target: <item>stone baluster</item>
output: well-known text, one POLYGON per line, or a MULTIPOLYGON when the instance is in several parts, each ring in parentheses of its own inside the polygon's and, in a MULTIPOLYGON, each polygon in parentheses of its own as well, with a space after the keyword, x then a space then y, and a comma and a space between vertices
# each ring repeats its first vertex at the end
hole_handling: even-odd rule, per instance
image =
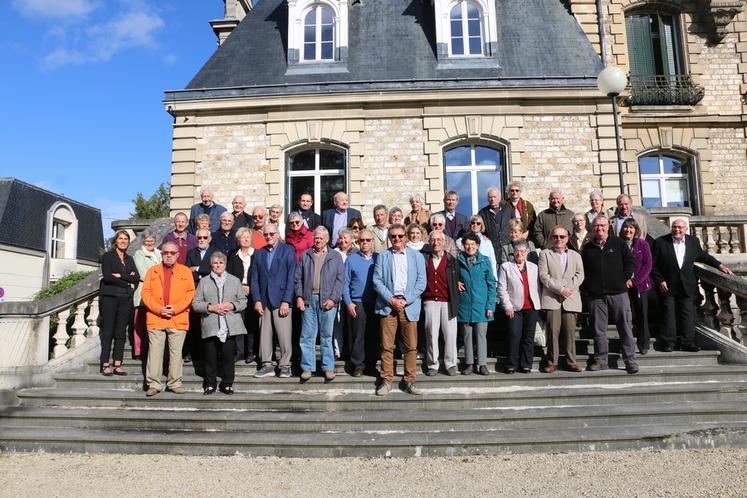
POLYGON ((717 233, 717 239, 718 253, 725 254, 730 252, 730 247, 729 232, 728 227, 717 226, 715 229, 717 233))
POLYGON ((85 312, 88 305, 88 301, 83 301, 76 306, 74 322, 72 326, 71 348, 75 348, 81 345, 86 339, 85 335, 87 327, 85 319, 85 312))
POLYGON ((732 293, 726 290, 719 288, 716 289, 719 303, 720 310, 717 317, 721 332, 725 335, 731 337, 735 319, 731 304, 732 293))
POLYGON ((737 306, 739 310, 739 315, 740 317, 739 324, 733 327, 733 338, 738 342, 746 346, 747 346, 747 299, 738 296, 736 299, 737 306))
MULTIPOLYGON (((719 311, 719 307, 716 301, 715 294, 715 287, 707 282, 702 281, 701 285, 703 292, 704 298, 701 304, 697 309, 703 324, 712 329, 719 329, 719 322, 717 315, 719 311)), ((698 298, 696 295, 696 301, 698 298)))
POLYGON ((747 224, 743 224, 738 227, 739 232, 740 246, 740 253, 747 253, 747 224))
POLYGON ((87 330, 86 335, 89 338, 99 335, 98 317, 99 319, 99 297, 97 296, 91 300, 88 316, 86 321, 88 326, 87 330))
POLYGON ((58 322, 56 328, 56 332, 53 337, 55 344, 52 356, 54 358, 58 358, 63 355, 68 351, 66 344, 68 339, 67 326, 67 321, 70 315, 70 310, 67 308, 58 313, 58 322))

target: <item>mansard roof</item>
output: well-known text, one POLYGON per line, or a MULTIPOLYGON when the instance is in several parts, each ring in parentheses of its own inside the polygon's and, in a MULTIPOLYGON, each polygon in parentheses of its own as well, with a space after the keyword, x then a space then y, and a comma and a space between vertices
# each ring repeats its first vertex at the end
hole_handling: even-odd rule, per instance
POLYGON ((243 20, 201 69, 184 90, 167 92, 167 99, 182 99, 233 96, 283 95, 298 93, 330 93, 334 92, 503 87, 547 87, 592 86, 602 66, 599 58, 575 19, 565 8, 560 0, 496 0, 498 43, 496 57, 470 66, 440 64, 436 54, 436 35, 433 7, 429 0, 360 0, 350 5, 348 57, 344 65, 347 71, 289 72, 287 63, 288 9, 286 0, 262 0, 243 20))
POLYGON ((99 249, 103 247, 103 235, 101 213, 99 209, 78 202, 11 177, 0 177, 0 244, 46 252, 49 234, 47 232, 47 212, 58 202, 66 203, 71 207, 78 221, 77 258, 94 262, 99 261, 99 249))

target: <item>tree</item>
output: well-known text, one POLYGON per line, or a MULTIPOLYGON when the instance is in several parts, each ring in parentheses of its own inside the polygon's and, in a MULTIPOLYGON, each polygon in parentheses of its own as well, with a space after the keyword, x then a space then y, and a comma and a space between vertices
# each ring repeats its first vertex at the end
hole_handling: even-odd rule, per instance
POLYGON ((131 216, 136 219, 155 219, 169 216, 170 212, 170 199, 169 184, 161 183, 157 190, 147 200, 140 191, 138 192, 136 198, 132 201, 135 207, 134 212, 131 213, 131 216))

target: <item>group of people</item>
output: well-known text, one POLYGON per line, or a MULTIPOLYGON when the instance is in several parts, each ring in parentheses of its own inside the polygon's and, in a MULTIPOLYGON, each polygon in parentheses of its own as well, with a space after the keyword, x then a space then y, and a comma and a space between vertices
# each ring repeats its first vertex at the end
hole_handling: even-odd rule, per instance
POLYGON ((701 261, 728 274, 732 271, 701 249, 682 218, 673 221, 671 233, 655 240, 647 236, 645 218, 634 212, 629 195, 619 195, 613 212, 604 211, 602 194, 591 192, 589 212, 576 214, 565 207, 562 192, 552 191, 548 198, 548 208, 538 212, 523 196, 520 183, 510 183, 505 201, 496 187, 487 190, 488 205, 469 218, 458 211, 459 195, 451 190, 444 195, 444 210, 431 214, 420 195, 412 195, 407 215, 399 208, 373 207, 373 223, 366 227, 360 212, 350 207, 345 192, 334 194, 334 208, 316 214, 311 193, 302 193, 284 225, 281 206, 255 207, 249 216, 243 196, 234 197, 231 211, 214 202, 211 190, 202 189, 200 203, 174 217, 174 231, 165 236, 158 251, 155 237, 146 235, 133 257, 128 256, 129 236, 123 230, 115 235, 113 247, 103 258, 101 293, 101 374, 126 375, 122 365, 126 326, 133 324, 133 354, 146 359, 147 397, 163 391, 162 375, 164 348, 169 347, 167 390, 181 394, 183 362, 198 354, 203 361, 203 392, 233 394, 236 361, 257 362, 256 377, 290 377, 296 364, 301 383, 310 380, 317 369, 316 343, 320 343, 320 369, 326 383, 335 379, 335 359, 345 358, 353 376, 378 375, 377 395, 384 396, 392 390, 395 349, 404 358, 404 375, 398 388, 416 396, 422 391, 415 385, 419 342, 425 346, 424 369, 426 375, 488 375, 487 329, 505 331, 507 351, 503 372, 531 373, 538 320, 542 322, 549 341, 540 369, 549 374, 560 368, 577 373, 583 370, 576 362, 575 334, 578 317, 584 311, 594 335, 594 354, 586 369, 595 371, 608 368, 608 321, 614 322, 620 335, 622 355, 628 374, 639 372, 636 354, 647 354, 650 342, 648 310, 652 288, 659 294, 663 318, 656 346, 663 351, 698 351, 694 338, 694 299, 698 291, 693 262, 701 261), (460 371, 457 355, 459 338, 464 343, 464 359, 460 371), (114 341, 113 365, 109 360, 114 341))

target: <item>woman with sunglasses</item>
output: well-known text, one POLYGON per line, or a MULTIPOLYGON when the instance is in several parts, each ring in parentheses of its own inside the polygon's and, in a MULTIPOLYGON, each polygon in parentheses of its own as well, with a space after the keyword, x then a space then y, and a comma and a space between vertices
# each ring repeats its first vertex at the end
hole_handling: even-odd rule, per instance
POLYGON ((295 211, 290 213, 288 220, 288 230, 285 242, 294 248, 296 261, 299 261, 302 253, 313 245, 313 232, 304 225, 302 215, 298 212, 295 211))
POLYGON ((356 250, 360 250, 360 245, 358 240, 360 233, 365 227, 361 218, 355 217, 349 220, 347 227, 351 230, 353 237, 353 246, 356 250))
MULTIPOLYGON (((497 261, 493 245, 489 238, 483 234, 484 229, 485 227, 483 219, 480 215, 473 215, 470 219, 468 233, 472 233, 476 235, 480 241, 479 248, 479 252, 488 258, 493 272, 494 279, 497 281, 498 276, 497 271, 497 261)), ((458 239, 457 244, 460 251, 463 251, 462 245, 462 241, 458 239)))

